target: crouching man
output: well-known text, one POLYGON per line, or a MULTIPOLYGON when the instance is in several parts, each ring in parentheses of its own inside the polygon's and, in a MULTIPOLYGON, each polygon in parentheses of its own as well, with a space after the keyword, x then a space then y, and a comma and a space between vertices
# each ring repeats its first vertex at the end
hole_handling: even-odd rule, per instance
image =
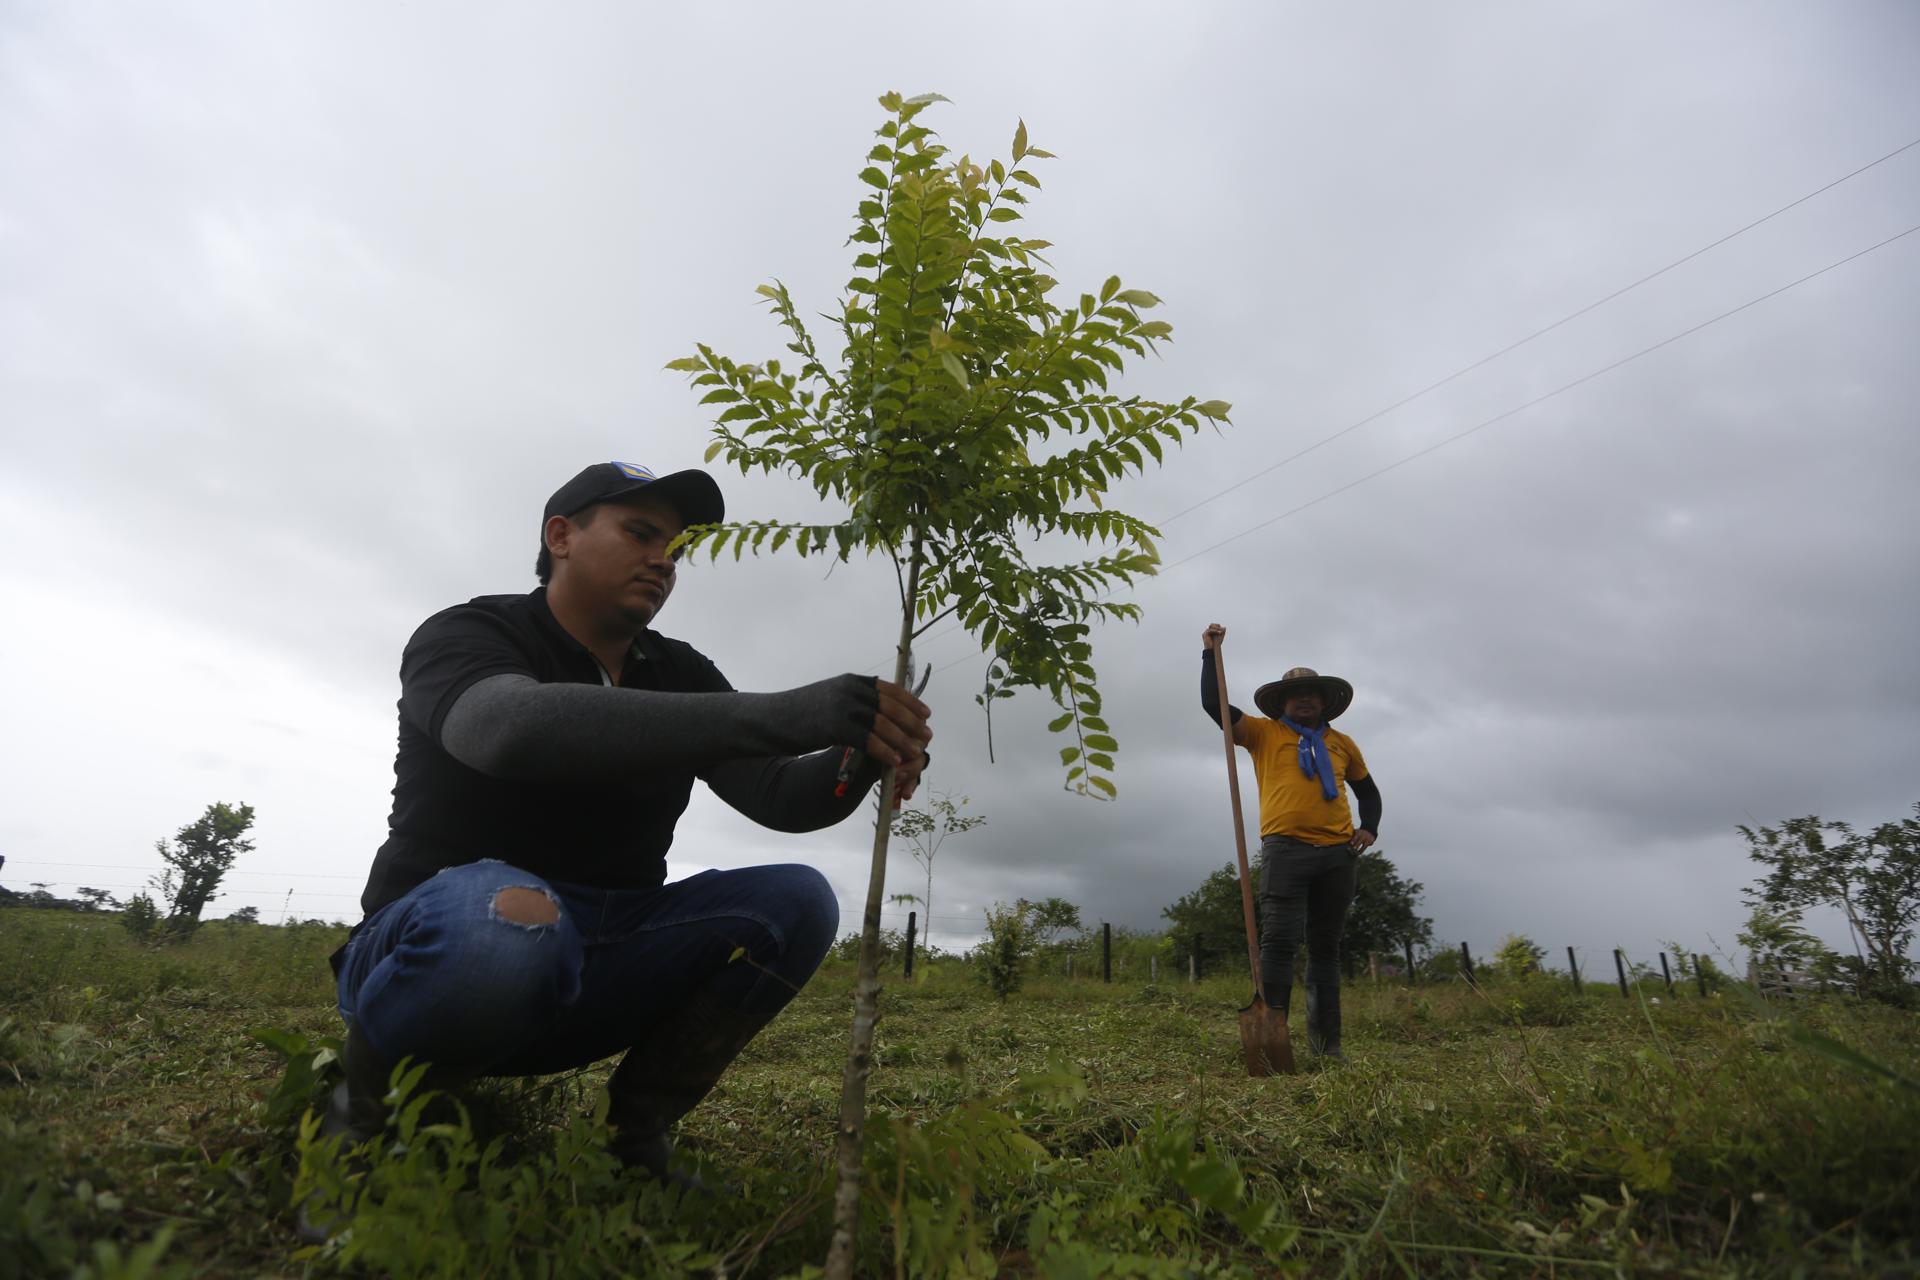
POLYGON ((927 706, 895 684, 848 674, 778 693, 739 693, 700 652, 651 628, 676 586, 671 542, 686 526, 724 518, 718 486, 699 470, 658 477, 643 467, 608 462, 587 467, 553 494, 543 514, 536 591, 478 598, 430 617, 402 654, 398 747, 389 837, 378 852, 362 900, 365 916, 335 960, 339 1008, 347 1025, 346 1081, 336 1090, 322 1131, 360 1141, 380 1131, 390 1068, 404 1057, 433 1064, 435 1080, 555 1073, 624 1053, 609 1083, 614 1150, 626 1163, 669 1178, 670 1126, 704 1097, 731 1061, 812 976, 838 930, 838 905, 824 876, 801 864, 710 871, 666 885, 666 855, 696 777, 746 817, 773 829, 802 833, 838 823, 858 807, 886 764, 898 765, 903 797, 913 794, 931 737, 927 706))

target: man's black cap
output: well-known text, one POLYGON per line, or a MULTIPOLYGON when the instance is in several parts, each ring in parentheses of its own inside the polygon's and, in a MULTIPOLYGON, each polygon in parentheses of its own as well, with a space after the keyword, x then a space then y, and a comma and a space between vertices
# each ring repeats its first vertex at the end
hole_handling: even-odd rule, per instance
POLYGON ((588 466, 550 496, 540 525, 557 515, 571 517, 593 505, 629 497, 642 491, 671 503, 687 525, 718 523, 724 519, 724 502, 717 484, 706 472, 689 469, 657 477, 651 469, 641 465, 612 461, 588 466))

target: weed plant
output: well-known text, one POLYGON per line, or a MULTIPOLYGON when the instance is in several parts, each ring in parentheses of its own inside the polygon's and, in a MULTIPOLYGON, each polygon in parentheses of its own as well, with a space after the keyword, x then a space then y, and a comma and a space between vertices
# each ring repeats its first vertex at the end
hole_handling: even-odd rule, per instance
MULTIPOLYGON (((1633 993, 1538 975, 1506 984, 1348 988, 1348 1065, 1253 1081, 1240 1070, 1234 1011, 1248 994, 1236 980, 1069 979, 1041 970, 1001 1003, 958 960, 938 958, 892 988, 878 1038, 860 1273, 875 1275, 1911 1275, 1920 1221, 1920 1025, 1905 1011, 1822 996, 1773 1007, 1643 983, 1633 993)), ((606 1156, 599 1098, 605 1069, 530 1082, 487 1082, 437 1102, 403 1077, 397 1121, 356 1166, 317 1136, 310 1106, 329 1083, 336 1023, 325 962, 340 929, 209 925, 186 945, 150 950, 105 917, 9 908, 0 924, 0 1276, 249 1276, 313 1271, 404 1276, 802 1275, 826 1250, 831 1149, 853 966, 831 962, 683 1125, 682 1142, 720 1194, 688 1197, 621 1171, 606 1156), (355 1211, 334 1245, 302 1252, 290 1228, 299 1198, 355 1211)))

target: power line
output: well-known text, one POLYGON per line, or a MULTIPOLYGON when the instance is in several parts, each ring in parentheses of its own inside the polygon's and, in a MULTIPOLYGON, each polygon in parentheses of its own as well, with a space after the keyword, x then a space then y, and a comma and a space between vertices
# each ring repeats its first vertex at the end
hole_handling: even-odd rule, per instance
MULTIPOLYGON (((217 891, 218 898, 241 896, 278 899, 291 895, 303 899, 317 898, 347 901, 358 901, 360 895, 299 890, 284 891, 264 888, 222 888, 217 891)), ((71 885, 76 887, 145 892, 152 890, 151 884, 124 884, 120 883, 84 884, 77 880, 60 878, 49 880, 26 880, 26 884, 71 885)))
MULTIPOLYGON (((143 871, 158 870, 155 866, 136 864, 109 864, 52 860, 39 860, 7 858, 4 866, 42 866, 143 871)), ((226 875, 247 875, 289 878, 319 878, 339 880, 362 880, 362 876, 327 873, 298 873, 232 868, 226 875)))
MULTIPOLYGON (((1385 474, 1637 360, 1919 231, 1920 223, 1905 230, 1650 345, 1448 437, 1161 567, 1162 575, 1252 533, 1307 510, 1385 474)), ((964 628, 956 622, 918 641, 915 650, 964 628)), ((1919 138, 1907 147, 1920 144, 1919 138)))
POLYGON ((1919 145, 1919 137, 1872 161, 1586 305, 1340 429, 1306 447, 1246 476, 1168 517, 1154 522, 1161 528, 1210 503, 1365 426, 1612 301, 1881 164, 1919 145))
POLYGON ((1879 242, 1697 324, 1452 435, 1290 509, 1247 528, 1166 566, 1166 571, 1181 566, 1252 533, 1297 514, 1418 459, 1648 355, 1759 304, 1919 231, 1920 223, 1879 242))

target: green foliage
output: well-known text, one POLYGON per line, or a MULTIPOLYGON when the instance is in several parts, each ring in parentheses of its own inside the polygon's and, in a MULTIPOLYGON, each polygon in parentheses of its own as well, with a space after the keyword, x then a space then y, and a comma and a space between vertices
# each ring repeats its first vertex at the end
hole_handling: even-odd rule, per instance
POLYGON ((1671 955, 1672 971, 1675 981, 1697 983, 1699 979, 1704 978, 1709 991, 1719 990, 1728 980, 1709 954, 1695 952, 1677 942, 1669 940, 1663 943, 1664 950, 1671 955))
MULTIPOLYGON (((905 935, 900 929, 882 928, 877 935, 877 954, 881 964, 890 963, 895 957, 903 956, 905 947, 905 935)), ((836 940, 829 953, 831 959, 844 963, 852 963, 858 960, 861 952, 862 936, 859 932, 851 932, 836 940)), ((920 945, 916 939, 916 949, 920 945)))
POLYGON ((1203 971, 1212 972, 1215 959, 1230 959, 1244 951, 1245 926, 1243 905, 1236 863, 1229 863, 1208 876, 1197 888, 1163 909, 1161 914, 1170 924, 1169 934, 1177 960, 1181 963, 1194 952, 1196 938, 1200 940, 1200 958, 1203 971))
POLYGON ((155 888, 168 904, 164 935, 175 941, 189 936, 197 929, 204 906, 216 896, 220 884, 238 854, 253 850, 253 841, 243 838, 254 820, 251 805, 211 804, 199 819, 179 829, 171 845, 163 839, 155 847, 167 868, 154 881, 155 888))
POLYGON ((1832 955, 1825 946, 1801 926, 1798 911, 1776 911, 1757 904, 1751 908, 1746 926, 1736 934, 1736 941, 1748 950, 1752 965, 1763 973, 1792 972, 1819 972, 1832 969, 1832 955))
POLYGON ((1546 950, 1524 935, 1508 933, 1497 949, 1493 958, 1493 966, 1502 977, 1523 978, 1541 972, 1541 961, 1545 958, 1546 950))
MULTIPOLYGON (((1726 996, 1639 1002, 1595 983, 1566 1022, 1501 1007, 1515 991, 1571 1000, 1568 982, 1355 986, 1345 993, 1349 1063, 1341 1070, 1249 1081, 1240 1065, 1231 1011, 1245 998, 1245 974, 1151 988, 1031 975, 1017 994, 997 1002, 951 964, 892 999, 875 1050, 891 1064, 863 1171, 867 1219, 858 1274, 1079 1276, 1904 1275, 1920 1255, 1920 1185, 1914 1178, 1920 1021, 1878 1003, 1818 995, 1777 1006, 1726 996), (918 1272, 897 1258, 935 1259, 918 1272)), ((680 1131, 708 1179, 729 1188, 715 1203, 684 1202, 608 1165, 594 1105, 607 1068, 540 1082, 486 1082, 466 1088, 442 1127, 425 1106, 405 1152, 394 1128, 365 1172, 331 1161, 370 1190, 361 1255, 347 1262, 344 1246, 302 1258, 290 1232, 301 1146, 297 1122, 266 1119, 290 1062, 320 1053, 339 1028, 324 959, 343 929, 206 929, 178 948, 145 949, 104 917, 0 908, 0 1274, 69 1276, 109 1244, 123 1262, 173 1228, 161 1265, 200 1275, 390 1274, 799 1276, 819 1257, 829 1231, 822 1187, 836 1085, 820 1067, 844 1046, 851 972, 827 969, 760 1035, 680 1131), (279 1048, 249 1037, 258 1027, 280 1028, 279 1048)))
POLYGON ((1372 952, 1399 956, 1409 942, 1417 948, 1432 941, 1432 919, 1417 914, 1423 884, 1401 878, 1393 864, 1376 846, 1357 859, 1355 896, 1350 907, 1342 937, 1343 969, 1350 978, 1358 972, 1360 959, 1372 952))
POLYGON ((1446 982, 1464 978, 1465 969, 1459 947, 1439 943, 1420 960, 1418 965, 1421 977, 1427 981, 1446 982))
POLYGON ((1904 997, 1913 963, 1908 956, 1920 911, 1920 803, 1914 805, 1914 816, 1882 824, 1863 834, 1844 822, 1829 822, 1812 815, 1788 820, 1776 828, 1739 826, 1753 860, 1769 870, 1746 894, 1757 913, 1762 906, 1790 921, 1810 906, 1824 905, 1840 909, 1868 962, 1861 984, 1866 993, 1904 997))
POLYGON ((1499 971, 1503 979, 1491 990, 1489 998, 1498 1014, 1515 1025, 1556 1027, 1573 1025, 1581 1021, 1587 1007, 1585 999, 1574 991, 1571 980, 1548 975, 1536 968, 1511 976, 1503 966, 1499 971))
POLYGON ((1022 986, 1027 967, 1037 943, 1025 904, 1008 905, 997 903, 986 912, 986 936, 968 957, 972 969, 998 1000, 1004 1001, 1022 986))
POLYGON ((322 1105, 336 1065, 340 1061, 343 1044, 338 1036, 312 1037, 272 1027, 255 1027, 246 1032, 250 1038, 280 1055, 285 1063, 283 1074, 264 1104, 264 1122, 272 1128, 291 1124, 311 1107, 322 1105))
POLYGON ((120 913, 120 922, 130 935, 141 941, 152 939, 160 919, 159 912, 152 898, 147 893, 137 893, 129 899, 120 913))
POLYGON ((1155 464, 1204 422, 1224 423, 1230 406, 1217 401, 1158 402, 1109 390, 1130 357, 1143 357, 1172 335, 1167 322, 1145 318, 1160 300, 1111 276, 1095 291, 1059 300, 1043 254, 1049 242, 1016 234, 1046 152, 1030 145, 1022 125, 1009 163, 955 157, 918 118, 939 95, 907 99, 891 92, 879 100, 888 116, 858 178, 864 186, 850 238, 854 271, 836 311, 841 343, 837 365, 829 368, 784 284, 758 289, 787 337, 793 361, 738 362, 702 344, 695 355, 672 362, 719 411, 708 459, 722 457, 742 470, 798 475, 847 514, 832 524, 735 523, 689 530, 686 544, 709 553, 791 549, 801 555, 884 554, 897 568, 905 630, 915 636, 951 615, 992 654, 988 695, 1019 687, 1043 688, 1063 711, 1049 729, 1072 736, 1060 755, 1071 789, 1111 797, 1115 738, 1103 717, 1088 635, 1095 620, 1138 617, 1138 606, 1109 598, 1158 566, 1151 526, 1103 505, 1111 484, 1155 464), (1101 550, 1077 563, 1036 563, 1029 544, 1039 540, 1093 543, 1101 550))
POLYGON ((1059 941, 1062 934, 1084 932, 1079 907, 1056 895, 1035 901, 1022 898, 1017 901, 1017 907, 1025 916, 1030 932, 1037 946, 1047 946, 1059 941))

